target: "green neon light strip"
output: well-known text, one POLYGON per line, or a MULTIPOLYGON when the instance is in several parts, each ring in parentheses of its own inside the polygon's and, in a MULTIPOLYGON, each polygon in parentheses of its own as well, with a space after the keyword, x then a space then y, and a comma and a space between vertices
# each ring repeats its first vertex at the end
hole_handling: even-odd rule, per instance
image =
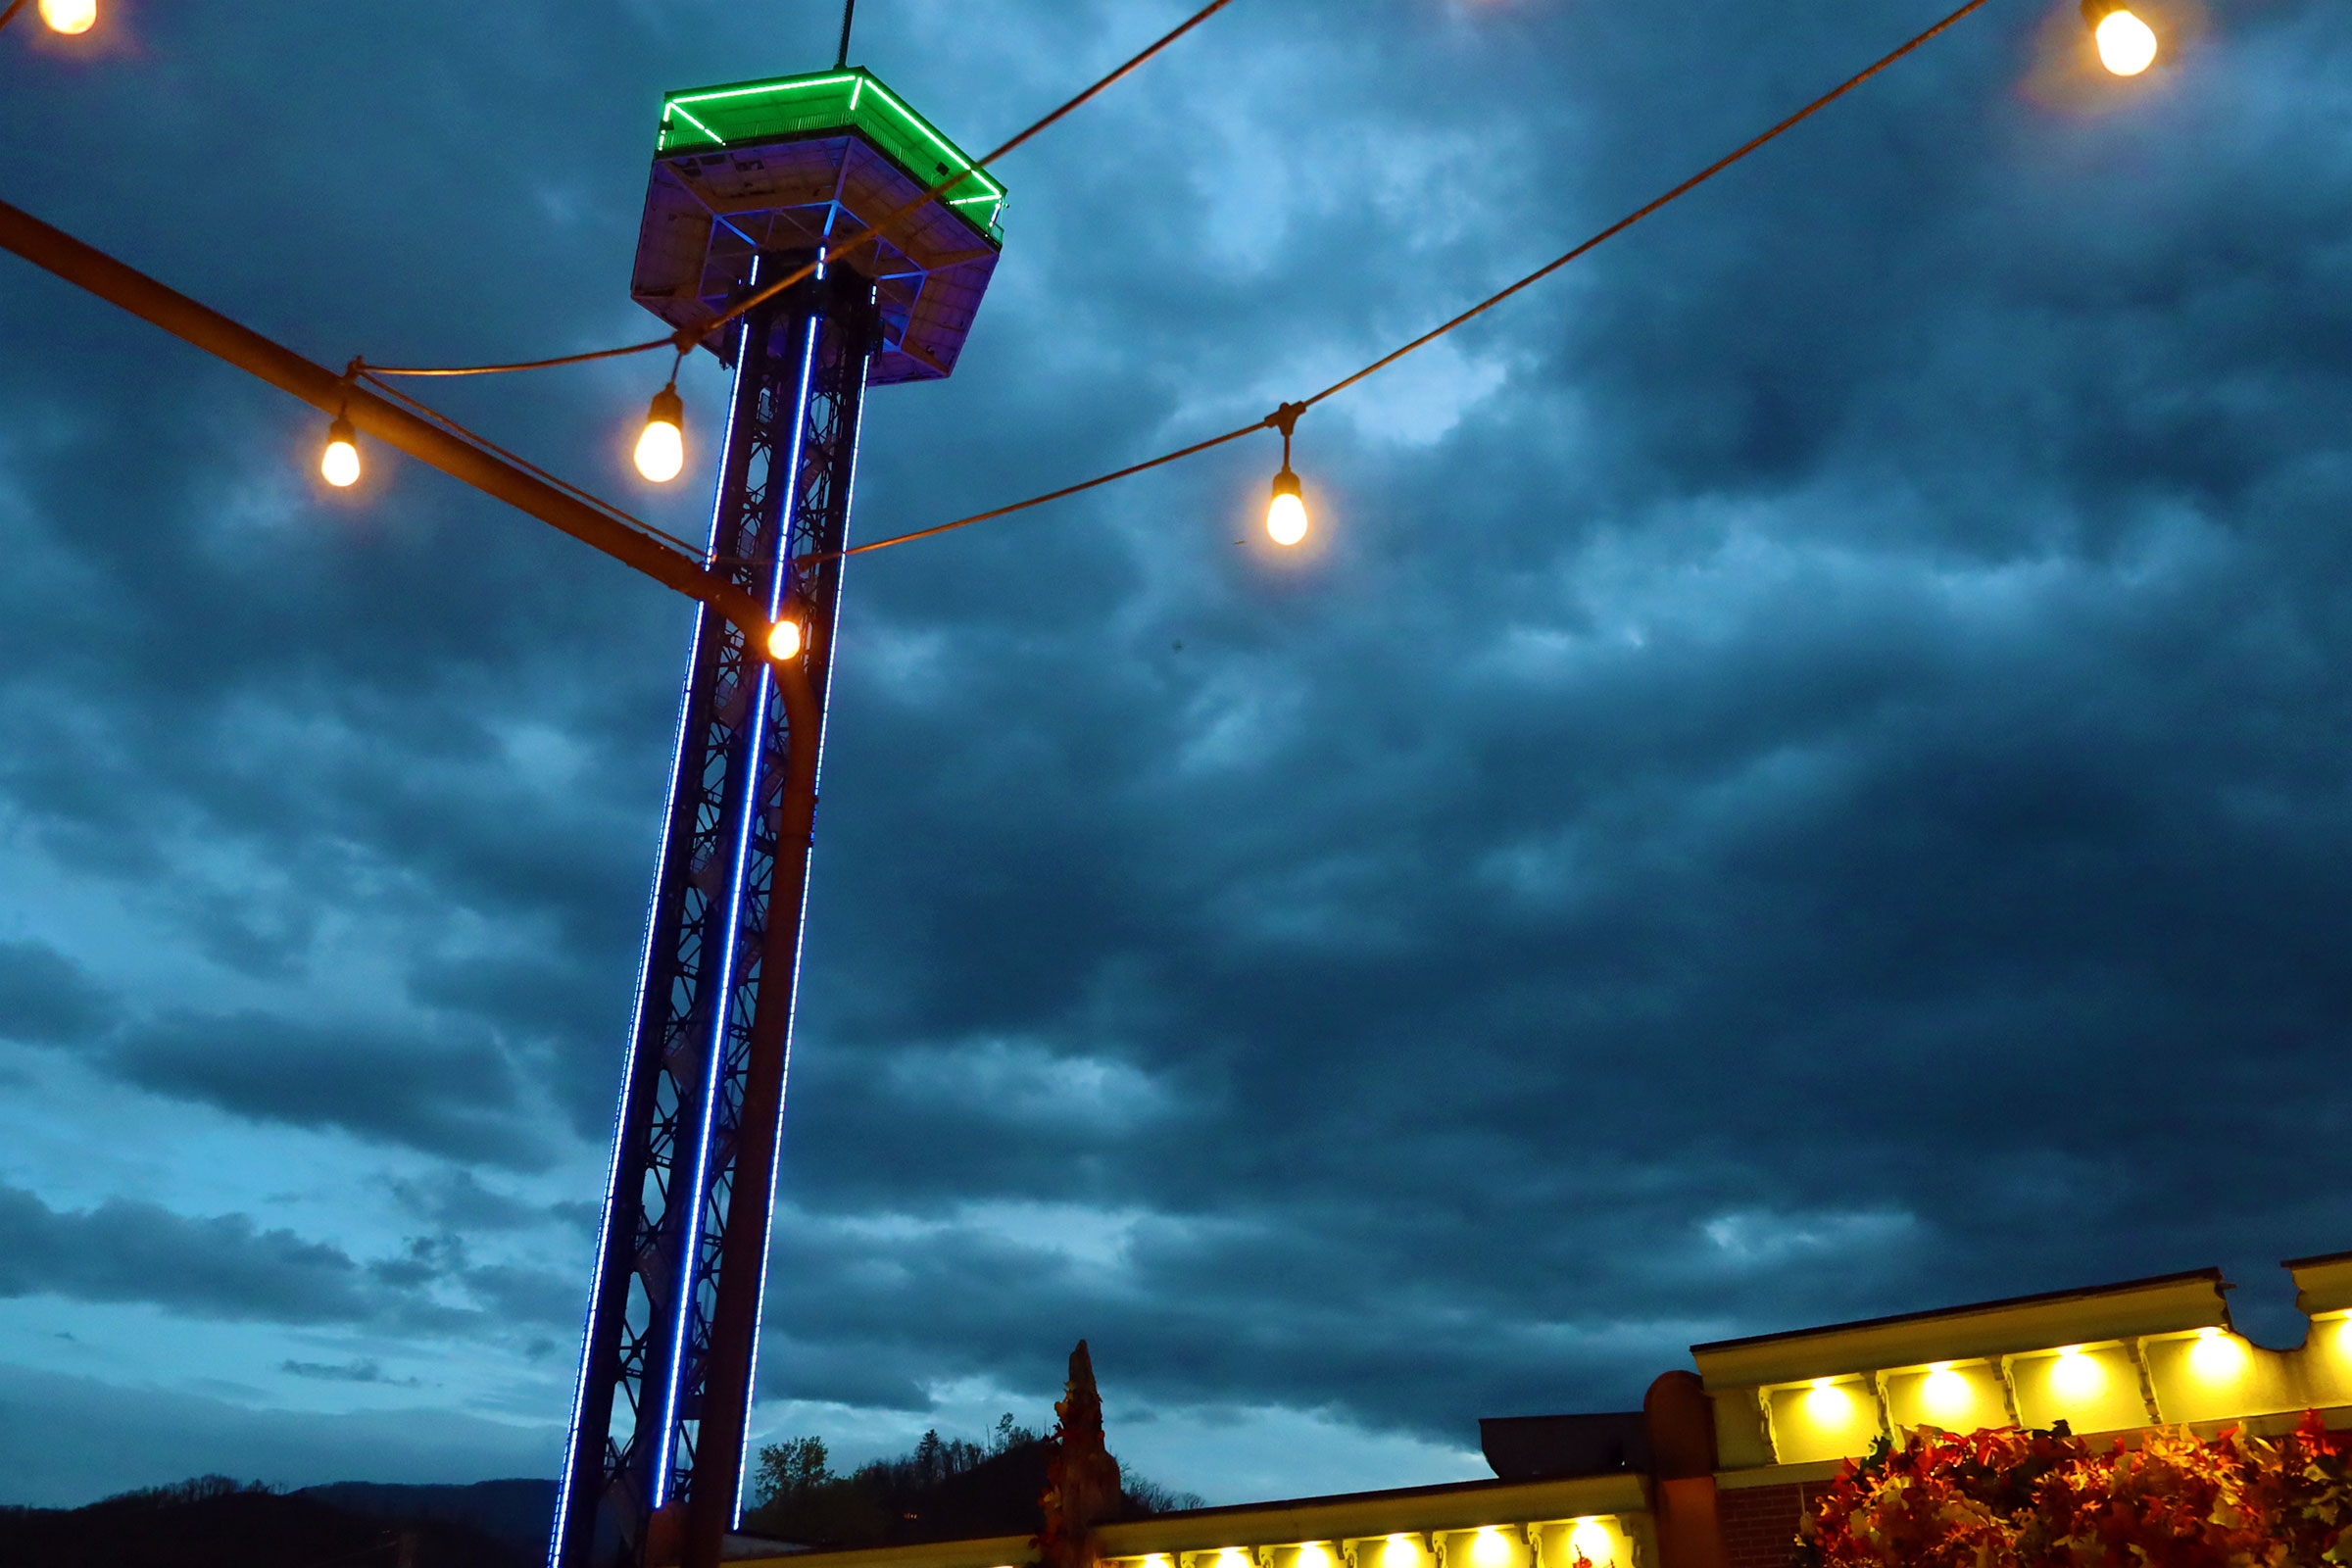
POLYGON ((672 110, 715 143, 723 142, 723 138, 680 105, 673 103, 664 108, 664 120, 672 110))
POLYGON ((968 174, 986 184, 995 195, 1001 198, 1004 193, 1004 188, 972 165, 968 159, 935 132, 918 117, 878 82, 875 82, 877 93, 914 128, 968 174))
POLYGON ((854 74, 836 75, 790 81, 761 83, 740 88, 695 94, 670 100, 671 104, 701 103, 760 94, 781 93, 863 79, 854 74))
POLYGON ((993 224, 1004 202, 1005 190, 885 87, 860 71, 788 81, 759 83, 741 87, 688 94, 665 101, 658 150, 668 151, 672 141, 671 112, 715 145, 724 146, 728 140, 685 106, 755 97, 774 96, 848 83, 853 84, 847 112, 854 117, 859 107, 864 86, 873 84, 884 105, 909 129, 952 162, 964 177, 983 185, 985 194, 948 200, 947 206, 993 204, 989 220, 993 224))

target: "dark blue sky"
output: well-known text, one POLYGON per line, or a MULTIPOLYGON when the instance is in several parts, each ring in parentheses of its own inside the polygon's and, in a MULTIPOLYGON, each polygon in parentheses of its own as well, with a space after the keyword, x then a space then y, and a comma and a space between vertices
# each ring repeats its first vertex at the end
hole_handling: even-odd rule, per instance
MULTIPOLYGON (((1149 1475, 1220 1500, 1475 1475, 1478 1416, 1626 1406, 1690 1342, 2223 1262, 2257 1334, 2291 1328, 2276 1258, 2352 1247, 2345 1034, 2352 864, 2352 30, 2327 0, 2167 1, 2165 63, 2131 83, 2095 73, 2073 0, 2003 0, 1723 179, 1441 346, 1308 416, 1298 448, 1320 531, 1293 558, 1258 543, 1271 435, 1055 508, 854 564, 834 697, 758 1423, 857 1456, 1047 1411, 1072 1341, 1092 1339, 1115 1448, 1149 1475)), ((11 1500, 63 1502, 212 1469, 292 1483, 554 1473, 688 612, 605 559, 379 448, 358 495, 321 491, 316 415, 20 264, 0 257, 0 1458, 11 1500)), ((956 378, 873 399, 858 488, 862 537, 928 525, 1219 431, 1330 380, 1622 215, 1928 24, 1944 1, 1246 0, 1005 167, 1007 253, 956 378)), ((0 35, 0 193, 326 363, 530 358, 651 335, 625 287, 661 91, 829 64, 838 12, 828 2, 111 0, 107 25, 75 45, 22 23, 0 35)), ((866 0, 854 55, 970 147, 1004 135, 1181 16, 1178 4, 866 0)), ((649 494, 625 455, 660 366, 630 362, 446 389, 453 413, 681 533, 699 531, 709 478, 649 494)), ((685 377, 700 431, 714 428, 719 370, 685 377)))

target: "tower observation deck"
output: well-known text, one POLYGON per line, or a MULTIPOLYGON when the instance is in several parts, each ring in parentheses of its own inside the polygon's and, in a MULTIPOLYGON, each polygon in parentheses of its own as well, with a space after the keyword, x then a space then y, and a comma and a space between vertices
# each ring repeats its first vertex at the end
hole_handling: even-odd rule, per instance
POLYGON ((632 287, 633 297, 676 328, 711 321, 745 290, 759 257, 804 253, 885 220, 952 174, 963 176, 843 260, 874 283, 880 333, 868 374, 869 385, 947 376, 953 369, 1001 253, 1004 190, 867 71, 850 70, 676 92, 666 97, 632 287))
POLYGON ((551 1568, 713 1568, 739 1514, 822 730, 865 388, 952 373, 999 258, 1004 188, 867 71, 848 70, 671 92, 664 100, 632 281, 632 297, 675 327, 704 330, 703 345, 732 368, 734 382, 706 563, 803 626, 806 690, 786 690, 738 628, 699 610, 683 687, 675 755, 625 1062, 570 1432, 551 1544, 551 1568), (880 229, 808 277, 720 326, 728 309, 868 226, 880 229))

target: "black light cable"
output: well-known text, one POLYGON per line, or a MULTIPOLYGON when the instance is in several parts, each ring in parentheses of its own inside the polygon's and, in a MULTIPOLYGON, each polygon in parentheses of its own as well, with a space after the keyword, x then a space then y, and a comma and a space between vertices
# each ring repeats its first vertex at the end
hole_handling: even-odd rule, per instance
MULTIPOLYGON (((463 376, 506 373, 561 367, 648 352, 666 346, 688 353, 709 335, 768 299, 814 274, 821 266, 838 259, 889 229, 975 172, 1001 160, 1127 75, 1233 1, 1212 0, 1175 27, 964 170, 958 171, 924 190, 917 198, 820 253, 818 258, 751 295, 703 326, 682 328, 659 338, 618 347, 540 360, 472 367, 367 367, 371 375, 416 376, 463 376)), ((844 39, 846 44, 849 19, 845 16, 844 39)))
POLYGON ((680 539, 502 447, 440 411, 410 396, 378 377, 371 368, 360 368, 356 373, 382 394, 457 437, 549 484, 644 536, 699 559, 707 555, 707 547, 680 539))
MULTIPOLYGON (((1285 477, 1297 484, 1289 466, 1290 437, 1299 415, 1454 330, 1561 269, 1731 168, 1979 10, 1987 0, 1971 0, 1854 75, 1724 157, 1570 250, 1437 326, 1297 404, 1286 404, 1263 419, 1098 477, 946 523, 859 545, 838 553, 842 558, 877 551, 984 522, 1107 484, 1202 452, 1261 429, 1278 429, 1285 439, 1284 468, 1276 479, 1276 505, 1282 496, 1285 477)), ((1277 518, 1271 506, 1268 519, 1270 532, 1277 518)))

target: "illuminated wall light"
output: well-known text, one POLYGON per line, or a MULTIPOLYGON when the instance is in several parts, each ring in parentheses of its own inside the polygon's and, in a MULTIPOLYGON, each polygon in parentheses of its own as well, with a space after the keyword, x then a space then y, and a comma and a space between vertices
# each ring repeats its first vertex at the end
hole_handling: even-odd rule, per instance
POLYGON ((2199 1378, 2210 1382, 2233 1380, 2245 1371, 2248 1360, 2243 1345, 2233 1338, 2225 1335, 2217 1328, 2208 1327, 2199 1330, 2187 1358, 2190 1371, 2199 1378))
POLYGON ((1499 1568, 1511 1560, 1510 1544, 1495 1527, 1479 1527, 1475 1533, 1471 1546, 1471 1561, 1479 1568, 1499 1568))
POLYGON ((1241 1549, 1229 1546, 1220 1550, 1217 1559, 1219 1568, 1250 1568, 1250 1559, 1241 1549))
POLYGON ((1936 1363, 1931 1367, 1920 1388, 1921 1400, 1931 1413, 1954 1419, 1966 1413, 1974 1403, 1974 1391, 1966 1377, 1954 1369, 1950 1363, 1936 1363))
POLYGON ((1803 1409, 1808 1419, 1819 1427, 1836 1428, 1846 1426, 1853 1418, 1853 1400, 1851 1395, 1833 1378, 1815 1379, 1803 1401, 1803 1409))
POLYGON ((1419 1544, 1411 1537, 1401 1534, 1388 1535, 1381 1556, 1382 1568, 1418 1568, 1422 1554, 1419 1544))
POLYGON ((2062 1396, 2069 1399, 2083 1400, 2094 1397, 2106 1383, 2106 1372, 2103 1366, 2079 1346, 2062 1350, 2051 1367, 2050 1376, 2051 1387, 2062 1396))
POLYGON ((1295 1561, 1295 1568, 1331 1568, 1332 1558, 1325 1546, 1320 1544, 1307 1544, 1298 1548, 1295 1561))
POLYGON ((1598 1568, 1608 1568, 1615 1558, 1615 1543, 1606 1523, 1598 1518, 1584 1518, 1576 1521, 1569 1540, 1570 1551, 1587 1559, 1598 1568))

